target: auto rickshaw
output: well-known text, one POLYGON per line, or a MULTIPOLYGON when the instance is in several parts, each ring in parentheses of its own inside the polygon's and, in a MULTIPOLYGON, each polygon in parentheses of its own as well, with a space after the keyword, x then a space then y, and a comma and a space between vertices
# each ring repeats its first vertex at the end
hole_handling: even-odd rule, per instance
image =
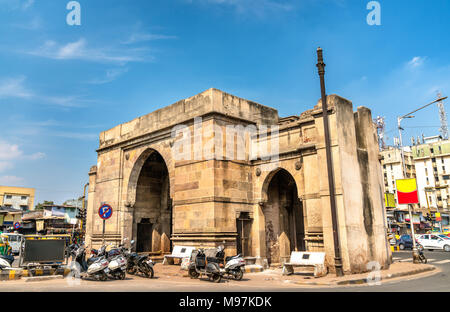
POLYGON ((12 251, 12 249, 9 243, 8 237, 7 235, 2 233, 1 235, 0 233, 0 255, 9 256, 11 255, 12 251))

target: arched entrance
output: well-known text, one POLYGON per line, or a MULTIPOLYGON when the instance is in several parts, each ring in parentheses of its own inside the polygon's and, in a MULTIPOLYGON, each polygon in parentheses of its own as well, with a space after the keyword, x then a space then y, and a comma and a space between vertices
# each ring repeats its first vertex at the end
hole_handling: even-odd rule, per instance
POLYGON ((133 220, 133 236, 136 242, 136 252, 170 252, 171 248, 170 238, 172 227, 172 206, 170 196, 170 183, 168 169, 164 160, 157 151, 151 150, 148 157, 145 160, 139 173, 136 186, 136 200, 134 205, 133 220))
POLYGON ((304 217, 302 205, 298 197, 296 182, 290 173, 284 169, 280 169, 271 177, 267 187, 267 201, 263 208, 265 224, 265 234, 266 256, 269 263, 280 263, 289 258, 291 251, 305 251, 304 217))

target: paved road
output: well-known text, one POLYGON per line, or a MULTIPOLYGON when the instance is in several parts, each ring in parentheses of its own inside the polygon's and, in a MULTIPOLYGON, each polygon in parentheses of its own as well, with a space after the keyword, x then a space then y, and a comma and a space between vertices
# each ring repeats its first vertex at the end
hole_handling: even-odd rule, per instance
MULTIPOLYGON (((450 291, 450 253, 438 251, 426 251, 425 254, 430 263, 438 267, 442 272, 422 278, 413 277, 399 281, 382 281, 382 285, 376 286, 318 287, 308 287, 290 283, 272 282, 264 280, 256 281, 256 274, 247 274, 244 281, 225 281, 219 284, 212 283, 205 280, 192 280, 186 277, 154 279, 150 280, 138 277, 129 277, 124 281, 109 281, 105 282, 87 281, 82 281, 78 284, 69 284, 67 279, 37 282, 11 281, 0 284, 0 291, 67 291, 71 292, 82 291, 94 292, 99 291, 127 291, 140 292, 144 291, 161 292, 203 292, 207 291, 228 292, 258 292, 262 291, 277 292, 325 291, 354 292, 381 291, 385 292, 420 291, 450 291)), ((393 253, 393 261, 412 261, 411 250, 393 253)))
MULTIPOLYGON (((378 286, 356 286, 328 289, 322 289, 322 291, 352 291, 391 292, 440 292, 444 291, 446 292, 450 291, 450 253, 442 251, 425 251, 424 253, 428 260, 428 264, 431 264, 437 267, 441 272, 427 277, 419 278, 413 277, 399 281, 390 281, 382 282, 382 285, 378 286)), ((412 251, 401 251, 393 253, 393 261, 407 261, 412 262, 412 251)))

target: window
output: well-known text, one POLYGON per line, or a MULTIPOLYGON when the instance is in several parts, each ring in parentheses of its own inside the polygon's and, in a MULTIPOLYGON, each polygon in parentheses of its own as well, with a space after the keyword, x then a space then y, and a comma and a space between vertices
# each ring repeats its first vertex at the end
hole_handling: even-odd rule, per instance
POLYGON ((439 148, 439 153, 442 153, 442 150, 440 145, 439 148))
POLYGON ((446 180, 450 180, 450 175, 443 175, 443 179, 446 180))
POLYGON ((435 163, 436 162, 436 158, 432 158, 432 162, 435 163))
POLYGON ((6 195, 6 199, 12 199, 12 195, 6 195))
POLYGON ((439 196, 437 197, 438 201, 441 201, 443 199, 441 198, 443 197, 439 196))
POLYGON ((26 200, 27 198, 27 196, 21 196, 21 200, 26 200))
POLYGON ((430 148, 430 152, 433 153, 434 153, 434 149, 432 148, 430 148))

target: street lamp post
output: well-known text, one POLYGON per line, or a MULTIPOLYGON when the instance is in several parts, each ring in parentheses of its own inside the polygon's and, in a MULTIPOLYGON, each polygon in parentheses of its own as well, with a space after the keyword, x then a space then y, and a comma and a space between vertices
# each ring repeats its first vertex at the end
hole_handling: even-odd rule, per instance
MULTIPOLYGON (((401 126, 401 120, 408 118, 415 118, 412 114, 433 104, 447 99, 447 97, 443 97, 436 100, 417 109, 407 114, 397 118, 399 134, 399 145, 402 159, 403 175, 406 179, 406 167, 404 154, 402 142, 402 132, 403 128, 401 126)), ((413 246, 413 263, 419 263, 418 258, 418 254, 414 230, 414 225, 413 221, 412 214, 411 204, 408 204, 408 209, 410 220, 410 224, 413 246)))
POLYGON ((325 73, 325 64, 323 58, 323 50, 319 47, 317 50, 318 63, 317 64, 318 72, 320 80, 321 90, 322 107, 324 128, 324 137, 325 143, 328 178, 330 198, 330 202, 332 221, 333 234, 335 258, 335 266, 336 276, 340 277, 344 275, 341 255, 337 214, 335 194, 334 175, 331 148, 331 142, 329 130, 328 111, 327 100, 324 77, 325 73))

